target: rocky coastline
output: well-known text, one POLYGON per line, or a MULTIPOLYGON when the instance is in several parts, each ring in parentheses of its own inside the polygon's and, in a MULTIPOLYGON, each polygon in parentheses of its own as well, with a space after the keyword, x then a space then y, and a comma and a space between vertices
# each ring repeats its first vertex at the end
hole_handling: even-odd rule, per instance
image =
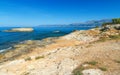
MULTIPOLYGON (((88 30, 81 30, 75 31, 67 35, 60 37, 49 38, 41 40, 38 41, 38 40, 33 41, 29 40, 21 44, 15 45, 13 50, 10 50, 4 53, 1 53, 0 56, 0 63, 1 61, 0 68, 0 75, 119 75, 120 73, 120 30, 115 28, 116 25, 113 26, 108 26, 101 28, 96 28, 88 30)), ((117 24, 117 26, 119 26, 120 28, 120 25, 117 24)))

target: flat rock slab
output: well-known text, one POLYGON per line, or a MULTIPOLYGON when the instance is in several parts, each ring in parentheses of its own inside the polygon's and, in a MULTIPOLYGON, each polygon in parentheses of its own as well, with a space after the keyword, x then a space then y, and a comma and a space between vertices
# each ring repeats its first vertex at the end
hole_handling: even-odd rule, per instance
POLYGON ((83 75, 104 75, 102 71, 98 69, 86 69, 88 70, 84 70, 82 71, 83 75))

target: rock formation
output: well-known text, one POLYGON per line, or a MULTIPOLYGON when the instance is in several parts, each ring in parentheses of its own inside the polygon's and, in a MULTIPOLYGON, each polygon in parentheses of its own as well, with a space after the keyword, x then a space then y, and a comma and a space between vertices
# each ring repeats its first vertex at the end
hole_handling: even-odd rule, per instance
POLYGON ((11 51, 10 51, 0 57, 4 59, 8 56, 12 56, 13 54, 15 55, 13 60, 9 59, 5 62, 2 62, 0 66, 0 75, 120 75, 120 31, 115 29, 110 28, 109 30, 103 31, 102 32, 99 28, 95 29, 97 28, 89 30, 83 31, 76 31, 64 36, 57 38, 51 39, 53 38, 48 39, 44 39, 44 42, 47 42, 47 44, 43 43, 43 45, 38 45, 42 42, 35 41, 31 41, 27 42, 22 46, 23 45, 18 45, 14 46, 18 49, 11 51), (27 50, 23 51, 27 53, 25 53, 19 54, 25 49, 27 50), (52 44, 51 42, 52 40, 52 44), (49 41, 49 45, 48 43, 49 41), (30 49, 30 53, 29 51, 30 49))
POLYGON ((4 32, 31 32, 35 29, 31 28, 15 28, 8 30, 4 30, 4 32))

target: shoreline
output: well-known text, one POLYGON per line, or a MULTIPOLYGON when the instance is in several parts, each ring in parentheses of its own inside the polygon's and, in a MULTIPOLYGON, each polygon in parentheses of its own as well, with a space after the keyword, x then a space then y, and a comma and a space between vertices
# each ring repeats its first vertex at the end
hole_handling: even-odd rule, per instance
POLYGON ((94 29, 78 31, 75 31, 69 34, 59 37, 52 38, 48 38, 38 41, 39 40, 34 41, 28 40, 30 41, 27 41, 23 44, 15 45, 14 47, 17 49, 10 51, 8 51, 4 56, 6 57, 3 57, 0 55, 4 60, 0 60, 1 61, 0 68, 0 74, 6 73, 11 73, 14 75, 21 75, 30 74, 38 75, 36 74, 45 75, 76 75, 76 71, 80 73, 93 73, 101 75, 112 75, 114 74, 119 75, 120 73, 119 69, 120 47, 120 31, 112 28, 110 30, 102 31, 100 29, 96 28, 94 29), (80 68, 82 67, 83 69, 80 68))
POLYGON ((39 47, 44 47, 55 42, 52 41, 56 39, 60 37, 48 37, 50 38, 45 38, 41 40, 27 40, 20 42, 15 45, 0 52, 0 63, 7 61, 9 61, 10 58, 10 61, 12 57, 12 61, 13 60, 22 55, 23 54, 27 54, 32 51, 28 49, 33 49, 39 47), (10 55, 6 57, 1 59, 1 55, 3 57, 7 55, 10 55), (15 56, 14 58, 14 54, 16 54, 15 56), (18 56, 17 54, 18 52, 18 56))
MULTIPOLYGON (((27 40, 19 42, 15 45, 13 45, 13 46, 6 49, 3 49, 0 53, 0 55, 4 55, 3 56, 8 53, 8 54, 18 50, 21 52, 19 53, 22 53, 23 50, 23 53, 25 49, 26 51, 25 52, 26 54, 28 50, 29 53, 29 50, 27 49, 33 48, 31 49, 39 47, 44 47, 50 44, 54 43, 55 40, 60 38, 64 38, 64 39, 68 40, 72 39, 70 40, 76 39, 74 40, 85 41, 83 42, 87 44, 88 41, 88 43, 99 40, 100 39, 98 35, 97 34, 101 33, 99 31, 99 29, 93 28, 92 29, 84 30, 76 30, 70 33, 63 36, 53 37, 49 37, 39 40, 27 40), (83 35, 83 37, 81 36, 80 35, 81 38, 77 38, 78 37, 80 37, 76 35, 77 34, 79 34, 76 32, 81 32, 79 33, 83 35), (84 38, 86 37, 86 35, 90 35, 90 36, 87 37, 89 38, 85 40, 84 38), (73 35, 74 36, 75 34, 77 37, 76 38, 72 37, 70 36, 73 35), (93 33, 95 34, 91 37, 91 32, 92 33, 93 33), (97 37, 95 36, 97 35, 97 37)), ((19 55, 18 53, 19 56, 22 55, 22 54, 19 55)))

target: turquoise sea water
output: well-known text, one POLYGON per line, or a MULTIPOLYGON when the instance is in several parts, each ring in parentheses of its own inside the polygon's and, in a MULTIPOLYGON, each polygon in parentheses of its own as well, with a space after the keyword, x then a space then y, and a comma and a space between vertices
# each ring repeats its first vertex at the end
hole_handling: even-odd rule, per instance
POLYGON ((14 27, 0 27, 0 52, 1 50, 5 50, 11 48, 12 48, 12 46, 20 42, 22 42, 26 40, 39 40, 49 37, 53 37, 62 36, 68 34, 74 30, 84 30, 91 29, 89 27, 83 28, 78 27, 80 28, 77 27, 34 27, 34 31, 32 32, 2 32, 3 30, 7 30, 12 28, 14 27), (60 31, 58 32, 53 32, 55 31, 60 31))

